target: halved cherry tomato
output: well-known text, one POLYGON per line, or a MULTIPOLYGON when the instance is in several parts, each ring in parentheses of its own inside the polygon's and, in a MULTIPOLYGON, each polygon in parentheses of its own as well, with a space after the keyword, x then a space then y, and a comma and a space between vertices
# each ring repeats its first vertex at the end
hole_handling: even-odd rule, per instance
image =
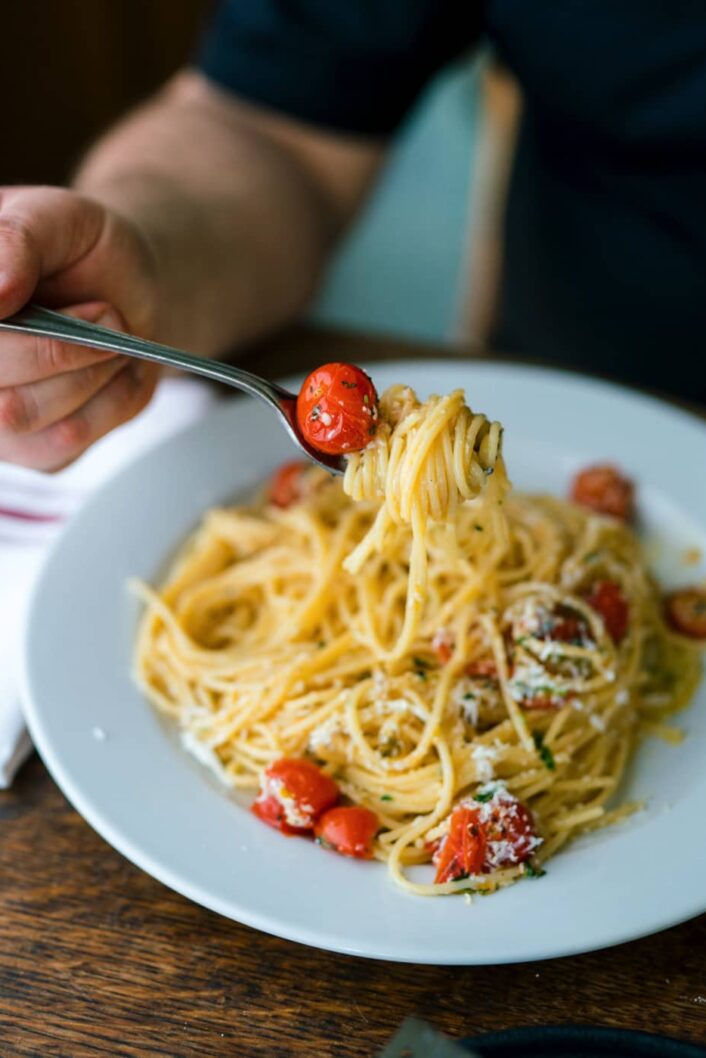
POLYGON ((542 693, 523 698, 519 703, 522 708, 527 709, 544 711, 561 709, 567 703, 568 699, 555 695, 542 693))
POLYGON ((374 812, 361 806, 340 806, 330 809, 322 815, 315 825, 315 837, 324 845, 345 856, 369 860, 373 854, 372 848, 374 838, 380 826, 378 818, 374 812))
POLYGON ((371 379, 358 366, 342 363, 331 363, 318 368, 307 377, 299 393, 296 411, 299 428, 306 439, 313 447, 325 453, 337 455, 359 450, 365 447, 375 435, 378 419, 377 394, 371 379))
POLYGON ((439 884, 459 879, 470 874, 477 874, 482 871, 485 859, 486 847, 485 833, 480 821, 479 809, 459 805, 452 811, 448 833, 442 840, 433 858, 433 862, 436 867, 435 883, 439 884))
POLYGON ((270 482, 268 492, 268 498, 271 503, 281 508, 285 508, 302 498, 302 475, 311 465, 303 461, 293 461, 284 464, 276 471, 270 482))
POLYGON ((532 815, 524 804, 506 792, 502 797, 493 799, 488 805, 488 817, 484 825, 487 845, 485 869, 490 870, 517 865, 526 861, 539 844, 532 815))
POLYGON ((267 767, 263 776, 260 794, 252 806, 252 811, 263 821, 286 834, 298 834, 310 832, 320 815, 338 801, 339 791, 335 782, 312 763, 303 759, 282 758, 267 767))
POLYGON ((620 643, 626 634, 629 621, 629 607, 619 585, 612 581, 599 581, 594 584, 586 597, 586 601, 602 618, 608 633, 615 643, 620 643))
POLYGON ((487 803, 462 804, 455 807, 451 814, 448 834, 439 844, 432 859, 436 867, 435 883, 441 883, 460 879, 471 874, 487 873, 496 869, 517 865, 527 861, 539 843, 531 813, 520 801, 503 789, 487 803))
POLYGON ((454 640, 452 634, 446 629, 441 629, 433 636, 431 645, 436 654, 441 665, 447 664, 453 655, 454 645, 454 640))
POLYGON ((634 484, 619 472, 617 468, 609 464, 601 464, 586 468, 577 474, 573 481, 571 489, 571 499, 578 504, 601 513, 612 515, 627 521, 631 519, 634 513, 634 484))
POLYGON ((491 658, 480 658, 468 664, 465 669, 465 673, 470 677, 477 677, 496 678, 498 674, 496 662, 491 658))
POLYGON ((585 621, 579 617, 570 614, 558 616, 549 634, 550 639, 562 642, 570 643, 574 641, 581 641, 588 630, 585 621))
POLYGON ((684 588, 669 594, 665 599, 665 615, 668 622, 676 631, 683 635, 697 639, 706 639, 706 588, 684 588))

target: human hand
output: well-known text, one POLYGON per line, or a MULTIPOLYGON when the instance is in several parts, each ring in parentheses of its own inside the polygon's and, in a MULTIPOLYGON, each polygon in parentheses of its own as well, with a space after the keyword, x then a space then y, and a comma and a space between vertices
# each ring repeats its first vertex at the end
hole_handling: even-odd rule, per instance
MULTIPOLYGON (((157 280, 153 256, 148 241, 132 222, 98 203, 68 190, 46 187, 0 188, 0 319, 15 313, 31 300, 103 326, 151 338, 155 329, 157 280)), ((160 368, 113 354, 38 337, 2 332, 0 336, 0 459, 44 471, 58 470, 75 459, 100 437, 137 414, 151 400, 160 368)))

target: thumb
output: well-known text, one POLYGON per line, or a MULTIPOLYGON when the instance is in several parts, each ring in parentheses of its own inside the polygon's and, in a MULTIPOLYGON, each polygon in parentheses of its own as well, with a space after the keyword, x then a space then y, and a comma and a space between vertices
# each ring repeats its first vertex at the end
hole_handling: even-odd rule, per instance
POLYGON ((91 250, 102 232, 103 214, 99 206, 68 191, 56 188, 11 188, 0 191, 0 319, 18 311, 30 300, 40 280, 68 268, 91 250))
POLYGON ((115 308, 105 301, 93 301, 70 306, 61 310, 63 314, 116 331, 127 331, 127 325, 121 314, 115 308))

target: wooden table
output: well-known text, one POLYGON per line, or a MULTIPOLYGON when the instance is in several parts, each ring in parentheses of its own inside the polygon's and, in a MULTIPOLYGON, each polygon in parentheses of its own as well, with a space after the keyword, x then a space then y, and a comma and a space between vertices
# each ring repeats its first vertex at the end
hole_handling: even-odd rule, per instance
MULTIPOLYGON (((408 1014, 424 1018, 452 1037, 520 1025, 588 1023, 658 1032, 706 1044, 706 916, 648 939, 603 952, 543 963, 477 968, 416 967, 333 955, 261 934, 193 905, 138 870, 102 841, 68 804, 36 757, 25 766, 11 791, 0 793, 0 1058, 82 1058, 90 1056, 136 1056, 267 1058, 298 1056, 309 1058, 372 1058, 408 1014)), ((392 353, 430 353, 380 341, 300 332, 252 354, 252 363, 274 373, 335 358, 365 360, 392 353)))

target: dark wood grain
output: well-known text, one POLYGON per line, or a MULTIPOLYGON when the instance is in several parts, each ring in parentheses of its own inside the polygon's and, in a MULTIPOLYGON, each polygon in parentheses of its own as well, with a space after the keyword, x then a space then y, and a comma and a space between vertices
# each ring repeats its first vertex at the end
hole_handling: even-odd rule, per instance
POLYGON ((204 1056, 223 1054, 262 1058, 281 1055, 352 1058, 374 1055, 402 1019, 410 1013, 428 1020, 452 1036, 503 1027, 574 1022, 637 1028, 706 1043, 706 917, 643 941, 571 959, 503 967, 467 968, 412 967, 333 955, 257 933, 195 906, 148 877, 107 846, 69 806, 36 758, 25 767, 12 791, 0 795, 0 1052, 4 1058, 19 1056, 204 1056))
MULTIPOLYGON (((254 932, 186 901, 132 866, 98 837, 65 800, 36 757, 23 770, 12 790, 0 794, 0 1058, 78 1058, 101 1056, 192 1058, 225 1055, 241 1058, 368 1058, 379 1050, 406 1015, 422 1017, 453 1037, 512 1026, 573 1022, 642 1029, 706 1044, 706 916, 648 939, 599 953, 542 963, 479 968, 416 967, 337 956, 254 932)), ((249 363, 272 375, 343 355, 359 361, 415 352, 410 346, 386 340, 300 332, 272 342, 249 354, 249 363)))

